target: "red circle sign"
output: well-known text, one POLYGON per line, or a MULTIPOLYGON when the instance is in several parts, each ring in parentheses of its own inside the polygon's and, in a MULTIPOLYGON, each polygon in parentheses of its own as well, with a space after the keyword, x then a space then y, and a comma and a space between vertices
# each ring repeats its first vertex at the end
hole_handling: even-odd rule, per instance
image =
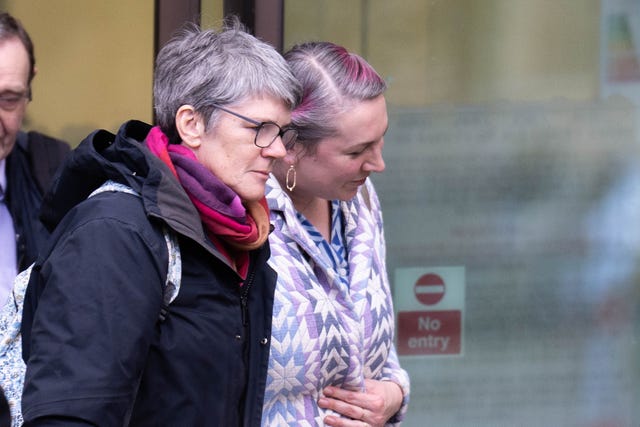
POLYGON ((419 302, 425 305, 434 305, 441 301, 445 293, 445 284, 443 280, 439 275, 433 273, 429 273, 421 276, 416 282, 414 286, 414 293, 419 302))

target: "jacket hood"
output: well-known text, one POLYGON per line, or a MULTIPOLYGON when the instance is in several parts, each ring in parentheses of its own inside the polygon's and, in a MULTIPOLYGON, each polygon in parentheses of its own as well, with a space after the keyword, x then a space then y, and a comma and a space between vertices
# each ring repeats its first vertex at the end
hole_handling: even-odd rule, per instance
POLYGON ((41 220, 51 232, 70 209, 84 200, 97 188, 107 180, 112 180, 129 186, 141 195, 147 215, 160 217, 178 232, 191 236, 202 235, 202 226, 197 212, 179 183, 166 165, 149 151, 143 141, 151 129, 151 125, 133 119, 123 124, 116 135, 104 130, 96 130, 81 142, 68 156, 60 169, 43 201, 41 212, 41 220))

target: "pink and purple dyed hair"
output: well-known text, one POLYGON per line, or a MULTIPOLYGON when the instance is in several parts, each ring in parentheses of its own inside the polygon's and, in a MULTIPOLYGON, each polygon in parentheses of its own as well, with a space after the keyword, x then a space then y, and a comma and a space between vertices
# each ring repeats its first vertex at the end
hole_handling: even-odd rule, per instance
POLYGON ((298 141, 310 148, 323 138, 334 136, 337 131, 334 125, 336 116, 343 112, 354 102, 372 99, 384 93, 387 84, 366 60, 358 55, 348 51, 343 47, 330 42, 307 42, 292 47, 284 56, 296 78, 300 81, 303 89, 302 102, 292 111, 292 121, 299 131, 298 141))

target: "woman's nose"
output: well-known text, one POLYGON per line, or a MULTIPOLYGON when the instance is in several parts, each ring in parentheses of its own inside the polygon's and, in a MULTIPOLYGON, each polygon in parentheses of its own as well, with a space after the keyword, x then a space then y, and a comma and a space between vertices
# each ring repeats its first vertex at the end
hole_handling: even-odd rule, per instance
POLYGON ((385 164, 382 153, 382 146, 374 148, 370 158, 367 161, 365 165, 366 169, 371 172, 377 172, 379 173, 385 171, 385 164))
POLYGON ((283 141, 281 136, 279 136, 267 147, 263 148, 263 155, 267 157, 282 158, 286 155, 287 152, 283 141))

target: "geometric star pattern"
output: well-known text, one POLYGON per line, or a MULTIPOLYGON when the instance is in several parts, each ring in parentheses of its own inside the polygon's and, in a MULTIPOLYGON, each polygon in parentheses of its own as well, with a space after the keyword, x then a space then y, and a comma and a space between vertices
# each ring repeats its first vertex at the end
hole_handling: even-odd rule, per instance
POLYGON ((409 377, 399 364, 394 344, 394 322, 392 302, 385 261, 385 245, 379 201, 370 180, 366 184, 371 202, 369 207, 360 194, 353 200, 339 203, 343 216, 349 276, 347 281, 342 280, 334 265, 318 247, 298 220, 291 201, 274 178, 270 177, 267 186, 267 199, 271 213, 271 223, 276 227, 269 237, 271 250, 270 265, 278 274, 273 311, 271 350, 262 422, 263 426, 323 426, 323 418, 329 413, 316 405, 324 387, 332 385, 352 390, 363 390, 365 378, 393 380, 403 388, 406 403, 409 393, 409 377))

